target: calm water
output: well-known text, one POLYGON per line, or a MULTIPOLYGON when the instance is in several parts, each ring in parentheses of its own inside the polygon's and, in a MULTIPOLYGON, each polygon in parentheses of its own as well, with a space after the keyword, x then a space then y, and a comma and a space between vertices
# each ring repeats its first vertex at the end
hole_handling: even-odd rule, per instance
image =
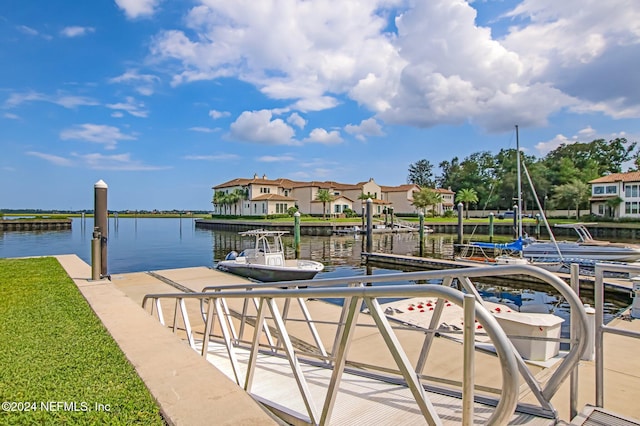
MULTIPOLYGON (((230 251, 248 248, 253 241, 241 237, 235 232, 200 229, 195 227, 194 219, 109 218, 108 256, 108 270, 110 274, 201 266, 212 267, 230 251)), ((68 254, 76 254, 87 263, 91 263, 90 249, 93 227, 93 218, 73 218, 72 230, 31 232, 0 232, 0 258, 68 254)), ((325 270, 316 276, 320 278, 340 277, 367 274, 384 274, 398 271, 361 265, 361 254, 364 248, 364 239, 360 236, 336 236, 327 237, 301 236, 301 257, 320 261, 325 264, 325 270)), ((548 305, 556 314, 568 319, 565 307, 554 295, 538 289, 516 288, 479 283, 479 288, 484 297, 519 306, 534 302, 548 305)), ((419 255, 419 237, 417 233, 401 234, 374 234, 373 252, 413 255, 419 255)), ((455 235, 436 234, 427 236, 425 256, 452 258, 455 235)), ((629 305, 629 300, 612 300, 609 306, 609 315, 614 315, 620 309, 629 305)), ((294 257, 293 236, 286 236, 282 238, 286 247, 287 257, 294 257)))
MULTIPOLYGON (((194 219, 110 218, 108 241, 108 272, 113 274, 152 270, 201 266, 211 267, 231 251, 250 247, 252 240, 240 237, 237 232, 211 230, 196 228, 194 219)), ((0 232, 0 257, 19 257, 64 254, 75 254, 88 263, 92 263, 90 250, 93 227, 93 218, 74 218, 71 230, 48 231, 0 232)), ((301 236, 301 257, 322 261, 327 267, 319 276, 340 276, 345 269, 352 270, 354 274, 366 272, 360 262, 364 239, 359 236, 336 236, 327 237, 301 236)), ((374 236, 373 250, 378 252, 402 254, 417 254, 419 242, 417 234, 382 234, 374 236)), ((452 256, 452 237, 440 236, 427 240, 428 250, 438 256, 452 256)), ((283 239, 288 257, 294 257, 293 235, 284 235, 283 239)))

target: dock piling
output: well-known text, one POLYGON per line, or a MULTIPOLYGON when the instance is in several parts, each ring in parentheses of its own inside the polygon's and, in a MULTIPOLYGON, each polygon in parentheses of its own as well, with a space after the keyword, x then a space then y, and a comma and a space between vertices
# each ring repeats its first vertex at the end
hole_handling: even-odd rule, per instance
POLYGON ((108 219, 107 196, 108 185, 102 180, 100 180, 94 184, 94 227, 97 227, 100 233, 101 250, 100 263, 101 277, 107 277, 107 252, 108 230, 108 219))
POLYGON ((489 219, 489 232, 488 230, 489 236, 489 242, 493 242, 494 230, 494 216, 493 212, 491 212, 488 217, 489 219))
POLYGON ((372 208, 373 202, 371 198, 366 199, 366 214, 367 218, 366 229, 366 250, 369 254, 372 250, 372 231, 373 227, 372 222, 372 214, 373 216, 372 208))
POLYGON ((463 242, 463 214, 464 206, 462 202, 461 202, 457 204, 458 216, 458 224, 457 228, 458 234, 458 244, 462 244, 463 242))
POLYGON ((295 254, 295 258, 298 259, 300 255, 300 214, 297 210, 294 214, 294 238, 295 254))

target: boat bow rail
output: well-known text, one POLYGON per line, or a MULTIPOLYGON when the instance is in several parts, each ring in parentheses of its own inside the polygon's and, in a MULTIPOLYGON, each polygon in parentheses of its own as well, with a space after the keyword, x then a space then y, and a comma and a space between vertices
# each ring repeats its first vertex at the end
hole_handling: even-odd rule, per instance
MULTIPOLYGON (((529 415, 548 418, 551 425, 558 417, 550 401, 579 360, 586 346, 587 320, 583 306, 576 294, 558 277, 540 268, 523 265, 508 265, 491 268, 472 268, 270 283, 257 283, 207 287, 198 293, 148 294, 142 304, 165 325, 162 302, 174 302, 173 330, 183 332, 190 346, 212 361, 215 354, 225 353, 230 378, 288 422, 314 424, 339 424, 341 408, 335 408, 338 395, 361 394, 364 390, 355 391, 349 388, 355 377, 400 386, 412 400, 413 409, 401 408, 402 415, 409 415, 411 410, 430 424, 444 424, 443 419, 457 419, 457 423, 508 424, 516 409, 529 415), (485 307, 473 283, 476 278, 522 274, 533 276, 555 288, 570 305, 575 336, 570 341, 570 349, 554 372, 542 383, 537 380, 491 313, 485 307), (462 380, 436 376, 429 363, 435 339, 448 333, 439 328, 443 309, 451 304, 464 307, 464 325, 462 333, 462 380), (420 327, 396 321, 386 313, 379 299, 432 297, 437 299, 429 328, 420 327), (376 329, 395 363, 394 367, 369 364, 350 356, 349 348, 357 344, 356 328, 376 329), (295 379, 287 394, 288 399, 295 389, 301 400, 301 411, 285 407, 282 400, 268 400, 258 377, 265 377, 264 369, 274 370, 274 359, 280 359, 287 369, 281 373, 295 379), (474 350, 480 335, 491 339, 492 351, 497 357, 502 383, 498 388, 474 384, 474 350), (306 301, 337 297, 343 301, 338 321, 313 320, 306 301), (520 376, 536 397, 539 407, 518 403, 520 376), (419 353, 411 360, 400 336, 413 332, 413 341, 421 342, 419 353), (442 394, 458 400, 458 407, 441 413, 447 403, 433 401, 442 394), (192 327, 193 309, 189 311, 186 302, 197 305, 198 324, 192 327), (321 382, 318 370, 327 372, 321 392, 313 389, 321 382), (301 323, 307 330, 306 339, 300 337, 301 323), (292 315, 294 302, 298 305, 299 318, 292 315), (420 284, 431 280, 441 280, 442 284, 420 284), (452 288, 457 283, 465 292, 452 288), (364 305, 369 315, 361 313, 364 305), (416 284, 397 284, 409 281, 416 284)), ((383 406, 379 394, 362 400, 383 406)), ((398 405, 395 387, 387 397, 398 405)), ((266 387, 281 387, 280 382, 266 387)))

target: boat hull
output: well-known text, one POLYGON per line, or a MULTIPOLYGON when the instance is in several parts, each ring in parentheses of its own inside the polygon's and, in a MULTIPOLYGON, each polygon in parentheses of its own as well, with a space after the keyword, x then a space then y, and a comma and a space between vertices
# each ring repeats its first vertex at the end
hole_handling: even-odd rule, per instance
MULTIPOLYGON (((571 258, 600 261, 634 262, 640 259, 640 249, 632 247, 622 247, 595 245, 591 245, 576 243, 557 243, 563 258, 571 258)), ((523 257, 536 260, 539 259, 559 259, 558 251, 553 243, 533 243, 524 247, 523 252, 523 257)))
POLYGON ((323 269, 323 265, 319 262, 307 261, 297 261, 295 266, 273 266, 232 261, 220 261, 217 266, 219 270, 263 282, 272 282, 298 280, 308 280, 313 278, 323 269))

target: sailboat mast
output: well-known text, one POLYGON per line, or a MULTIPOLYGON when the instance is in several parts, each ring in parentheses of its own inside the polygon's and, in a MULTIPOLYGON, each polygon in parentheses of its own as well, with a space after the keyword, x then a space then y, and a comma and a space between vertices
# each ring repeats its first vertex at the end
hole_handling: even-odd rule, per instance
POLYGON ((523 234, 522 229, 522 196, 521 173, 521 158, 520 153, 519 138, 518 125, 515 126, 516 132, 516 148, 517 181, 517 204, 518 210, 516 216, 517 223, 518 229, 518 238, 522 237, 523 234))

